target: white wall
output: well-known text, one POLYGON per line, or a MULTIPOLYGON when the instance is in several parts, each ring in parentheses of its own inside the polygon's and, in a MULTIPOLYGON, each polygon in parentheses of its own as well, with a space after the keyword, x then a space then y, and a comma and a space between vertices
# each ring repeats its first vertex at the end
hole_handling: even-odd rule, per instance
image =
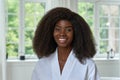
POLYGON ((0 62, 0 79, 1 80, 2 80, 2 67, 1 66, 2 66, 0 62))
MULTIPOLYGON (((31 80, 32 71, 33 71, 36 61, 8 61, 7 64, 7 80, 31 80)), ((115 60, 97 60, 95 61, 96 63, 101 77, 120 77, 120 68, 119 61, 115 60)), ((102 80, 104 80, 103 78, 102 80)))
POLYGON ((120 64, 119 60, 98 60, 94 61, 96 62, 98 69, 99 72, 101 77, 120 77, 120 64))
POLYGON ((0 80, 6 80, 6 66, 5 63, 6 65, 5 58, 5 14, 4 1, 6 0, 0 0, 0 80))
POLYGON ((33 71, 36 61, 34 62, 35 61, 30 62, 32 61, 17 61, 13 62, 8 62, 7 65, 7 80, 31 80, 32 71, 33 71))

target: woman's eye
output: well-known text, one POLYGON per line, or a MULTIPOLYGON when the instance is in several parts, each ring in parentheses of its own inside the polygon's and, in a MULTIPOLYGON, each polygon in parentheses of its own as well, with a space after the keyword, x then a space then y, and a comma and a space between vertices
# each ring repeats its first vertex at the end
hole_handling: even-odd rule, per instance
POLYGON ((71 32, 73 30, 71 28, 67 28, 66 30, 67 32, 71 32))
POLYGON ((59 28, 55 28, 55 31, 60 31, 60 29, 59 28))

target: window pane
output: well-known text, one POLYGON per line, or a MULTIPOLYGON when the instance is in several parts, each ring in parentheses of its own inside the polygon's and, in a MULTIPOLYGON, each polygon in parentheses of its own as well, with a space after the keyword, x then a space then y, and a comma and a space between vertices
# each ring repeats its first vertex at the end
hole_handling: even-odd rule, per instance
POLYGON ((34 32, 34 30, 26 30, 25 33, 25 54, 33 54, 32 43, 33 36, 34 32))
POLYGON ((34 28, 38 23, 38 22, 44 14, 45 12, 45 3, 26 3, 25 6, 25 27, 28 28, 28 27, 31 28, 29 27, 34 28), (38 18, 39 18, 39 19, 38 20, 38 18))
POLYGON ((115 39, 120 39, 120 29, 113 29, 113 32, 115 33, 113 33, 115 37, 115 39))
POLYGON ((35 13, 36 15, 43 16, 45 12, 45 3, 36 3, 35 6, 35 13))
POLYGON ((115 28, 119 27, 119 18, 112 18, 110 19, 111 23, 110 21, 110 27, 117 27, 115 28))
POLYGON ((25 42, 31 42, 29 43, 33 42, 31 41, 33 37, 34 31, 35 30, 26 30, 25 33, 25 42))
POLYGON ((101 5, 99 11, 100 9, 100 15, 103 16, 109 16, 110 15, 115 16, 119 16, 119 6, 117 5, 101 5))
POLYGON ((93 32, 94 30, 93 21, 93 17, 88 17, 85 19, 88 24, 93 32))
POLYGON ((103 39, 108 39, 108 29, 100 29, 100 38, 103 39))
POLYGON ((13 15, 8 15, 8 27, 18 27, 19 26, 18 21, 18 16, 16 15, 17 16, 13 15))
POLYGON ((93 32, 94 30, 94 17, 93 19, 94 11, 94 4, 93 3, 85 2, 78 2, 78 14, 80 14, 86 21, 89 25, 91 28, 93 32))
POLYGON ((120 53, 120 49, 119 51, 120 47, 120 41, 116 40, 114 46, 113 51, 114 49, 115 53, 120 53))
POLYGON ((25 3, 25 10, 26 14, 33 14, 34 12, 34 3, 25 3))
POLYGON ((18 44, 7 43, 6 46, 6 52, 9 58, 16 58, 18 55, 18 44))
POLYGON ((25 46, 25 54, 29 55, 33 55, 34 52, 33 51, 32 44, 30 43, 26 43, 25 46))
POLYGON ((108 46, 108 40, 101 40, 100 43, 100 53, 102 54, 107 52, 108 46))
POLYGON ((8 12, 13 13, 18 13, 18 9, 19 11, 18 7, 19 9, 18 5, 19 6, 18 2, 20 1, 18 0, 7 0, 7 2, 8 12))
POLYGON ((108 20, 108 17, 101 17, 100 20, 100 27, 109 27, 110 22, 109 24, 108 20))
POLYGON ((25 28, 34 28, 35 20, 33 15, 29 15, 27 16, 26 14, 25 19, 25 28))
POLYGON ((7 38, 6 36, 7 42, 15 42, 16 43, 17 42, 18 44, 18 31, 16 30, 8 30, 7 33, 7 38))
POLYGON ((82 16, 86 16, 86 10, 85 12, 86 8, 86 3, 80 2, 78 2, 78 13, 82 16))
POLYGON ((120 29, 109 29, 109 39, 111 40, 120 39, 120 29))
POLYGON ((94 10, 94 6, 93 3, 82 2, 78 2, 78 12, 81 16, 85 17, 86 15, 93 16, 94 12, 93 8, 94 10))

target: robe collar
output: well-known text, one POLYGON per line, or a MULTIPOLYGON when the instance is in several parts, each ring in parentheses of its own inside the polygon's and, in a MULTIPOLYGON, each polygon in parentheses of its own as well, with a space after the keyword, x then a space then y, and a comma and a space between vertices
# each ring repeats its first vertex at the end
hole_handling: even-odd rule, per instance
POLYGON ((55 49, 57 50, 53 53, 51 63, 52 73, 52 77, 53 79, 51 80, 68 80, 69 77, 71 72, 72 71, 74 66, 75 66, 76 60, 77 60, 74 53, 73 54, 73 50, 72 49, 68 57, 63 69, 62 74, 60 73, 60 69, 58 59, 58 49, 55 49))

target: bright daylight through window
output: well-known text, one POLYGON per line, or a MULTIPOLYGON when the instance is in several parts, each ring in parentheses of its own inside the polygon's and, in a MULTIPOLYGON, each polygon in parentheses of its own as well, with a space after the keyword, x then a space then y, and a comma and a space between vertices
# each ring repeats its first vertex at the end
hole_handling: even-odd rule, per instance
MULTIPOLYGON (((36 26, 38 22, 42 17, 45 13, 46 7, 46 3, 44 2, 40 2, 41 0, 39 2, 29 2, 32 0, 6 0, 6 48, 7 58, 19 58, 20 55, 24 55, 28 57, 28 58, 32 58, 35 57, 32 47, 32 40, 36 26)), ((94 2, 94 0, 91 1, 93 2, 89 2, 92 0, 82 0, 78 0, 78 5, 76 5, 78 9, 79 10, 77 10, 80 15, 84 17, 84 18, 88 23, 94 35, 96 43, 97 50, 97 54, 96 57, 107 57, 107 54, 110 54, 110 57, 116 57, 119 55, 120 51, 120 4, 118 4, 110 2, 106 2, 106 3, 101 1, 101 3, 94 2), (111 54, 112 53, 114 54, 111 54)), ((36 1, 38 0, 33 0, 36 1)), ((43 1, 45 0, 42 0, 43 1)))
POLYGON ((6 11, 6 21, 7 19, 6 26, 6 41, 7 39, 6 44, 7 58, 19 58, 20 54, 21 55, 29 56, 29 58, 35 55, 34 54, 32 47, 32 40, 36 26, 38 22, 44 14, 45 12, 45 8, 46 4, 43 2, 26 2, 23 0, 6 0, 6 6, 7 4, 6 11))

